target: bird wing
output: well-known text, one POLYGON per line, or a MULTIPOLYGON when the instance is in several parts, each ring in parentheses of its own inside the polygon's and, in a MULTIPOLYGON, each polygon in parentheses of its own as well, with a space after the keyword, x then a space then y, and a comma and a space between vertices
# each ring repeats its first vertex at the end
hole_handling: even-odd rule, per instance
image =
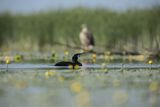
POLYGON ((90 46, 91 45, 95 45, 94 40, 93 34, 91 32, 87 32, 86 35, 86 36, 89 41, 90 46))

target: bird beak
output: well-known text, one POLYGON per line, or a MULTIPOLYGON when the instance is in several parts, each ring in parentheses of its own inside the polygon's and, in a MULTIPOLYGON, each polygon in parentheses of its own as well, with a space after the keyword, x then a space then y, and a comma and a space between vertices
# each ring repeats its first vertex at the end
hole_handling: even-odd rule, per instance
POLYGON ((79 53, 79 56, 84 54, 86 53, 79 53))

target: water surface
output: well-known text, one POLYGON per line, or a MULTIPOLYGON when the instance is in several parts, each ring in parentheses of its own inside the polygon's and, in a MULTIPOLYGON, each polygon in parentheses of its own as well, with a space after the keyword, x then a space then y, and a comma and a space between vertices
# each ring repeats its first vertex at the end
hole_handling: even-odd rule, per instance
POLYGON ((160 100, 159 90, 160 86, 160 64, 154 64, 150 65, 142 63, 126 63, 96 64, 84 64, 84 66, 78 69, 70 69, 63 67, 55 67, 54 64, 48 63, 41 63, 37 64, 27 63, 13 63, 8 65, 4 64, 0 64, 0 106, 5 107, 54 107, 52 106, 59 107, 100 107, 104 106, 109 107, 121 107, 119 106, 128 107, 160 107, 159 99, 160 100))

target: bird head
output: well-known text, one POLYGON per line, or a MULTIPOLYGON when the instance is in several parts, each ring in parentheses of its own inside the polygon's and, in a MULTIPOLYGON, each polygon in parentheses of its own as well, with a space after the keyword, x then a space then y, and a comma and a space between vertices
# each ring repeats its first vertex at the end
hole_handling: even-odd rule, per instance
POLYGON ((73 63, 74 62, 77 62, 79 57, 81 57, 79 56, 85 53, 76 53, 78 54, 74 54, 72 58, 73 63))
POLYGON ((87 24, 82 24, 81 26, 82 32, 87 32, 88 30, 87 24))

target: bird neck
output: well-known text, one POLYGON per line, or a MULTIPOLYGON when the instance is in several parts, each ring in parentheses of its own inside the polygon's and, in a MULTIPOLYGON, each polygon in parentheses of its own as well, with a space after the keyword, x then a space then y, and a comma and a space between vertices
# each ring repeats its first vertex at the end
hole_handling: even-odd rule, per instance
POLYGON ((73 63, 80 65, 83 65, 79 62, 78 61, 78 57, 73 57, 72 60, 73 63))
POLYGON ((86 27, 82 29, 82 32, 88 32, 88 27, 87 29, 86 27))

